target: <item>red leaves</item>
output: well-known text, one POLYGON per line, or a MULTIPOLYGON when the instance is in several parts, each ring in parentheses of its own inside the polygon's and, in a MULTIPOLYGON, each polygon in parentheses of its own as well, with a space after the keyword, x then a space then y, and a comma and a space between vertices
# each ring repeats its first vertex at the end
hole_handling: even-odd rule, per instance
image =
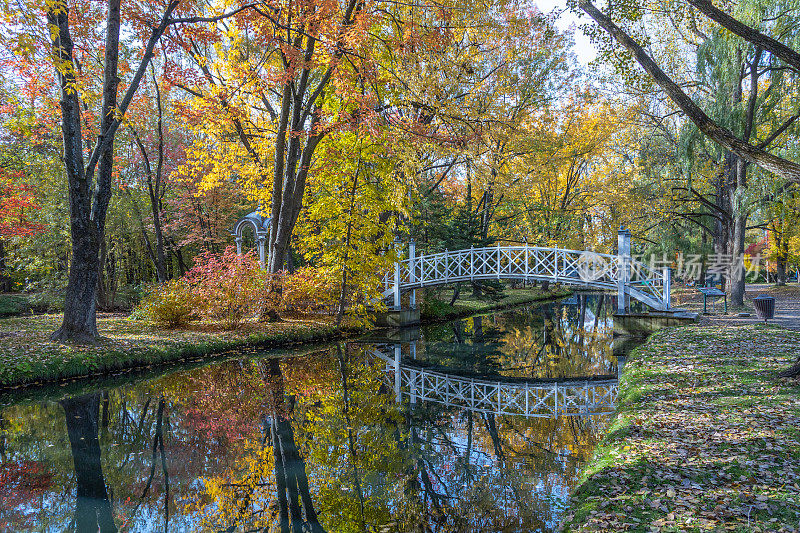
POLYGON ((6 172, 0 168, 0 237, 28 236, 43 232, 46 226, 32 219, 32 214, 40 209, 34 196, 34 189, 24 182, 22 172, 6 172))

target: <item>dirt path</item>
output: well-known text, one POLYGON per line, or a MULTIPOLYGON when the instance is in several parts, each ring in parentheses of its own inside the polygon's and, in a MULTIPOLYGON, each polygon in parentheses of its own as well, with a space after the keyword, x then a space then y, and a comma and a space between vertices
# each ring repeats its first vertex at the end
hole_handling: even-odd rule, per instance
MULTIPOLYGON (((763 323, 756 315, 752 302, 753 298, 762 294, 771 296, 775 298, 775 319, 769 320, 770 324, 794 330, 800 330, 800 286, 793 284, 782 287, 763 284, 750 284, 746 285, 745 309, 732 309, 729 305, 729 311, 727 315, 723 314, 723 304, 721 299, 712 305, 708 304, 709 315, 702 315, 698 324, 741 325, 763 323), (741 312, 750 313, 750 317, 742 317, 738 316, 741 312)), ((695 312, 702 313, 702 296, 696 289, 687 288, 676 291, 674 305, 695 312)))

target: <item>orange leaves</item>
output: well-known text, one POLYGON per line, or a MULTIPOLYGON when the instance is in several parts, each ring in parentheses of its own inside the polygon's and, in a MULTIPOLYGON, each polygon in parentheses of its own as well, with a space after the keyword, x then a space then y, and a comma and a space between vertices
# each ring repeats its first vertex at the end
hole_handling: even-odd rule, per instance
POLYGON ((28 236, 43 232, 46 227, 35 220, 35 214, 40 208, 35 198, 33 189, 22 181, 23 177, 21 172, 10 173, 0 168, 0 237, 28 236))

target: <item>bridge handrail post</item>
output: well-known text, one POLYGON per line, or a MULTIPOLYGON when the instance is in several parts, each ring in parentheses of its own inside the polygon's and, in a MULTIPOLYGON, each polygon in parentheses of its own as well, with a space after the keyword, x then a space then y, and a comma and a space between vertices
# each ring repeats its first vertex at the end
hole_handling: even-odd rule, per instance
POLYGON ((529 398, 530 390, 529 383, 525 382, 525 414, 527 417, 530 413, 529 402, 529 398))
POLYGON ((528 282, 529 274, 530 271, 529 266, 529 247, 526 239, 524 251, 524 258, 525 268, 524 273, 525 277, 525 281, 528 282))
POLYGON ((499 241, 496 245, 496 255, 497 253, 496 262, 496 275, 497 279, 500 279, 500 275, 501 267, 500 269, 501 253, 499 241))
POLYGON ((555 247, 554 256, 554 266, 553 264, 554 278, 557 283, 559 276, 559 272, 558 261, 560 253, 560 249, 556 248, 555 247))
POLYGON ((554 400, 555 398, 554 407, 554 413, 555 417, 559 417, 559 413, 558 392, 558 383, 557 381, 554 385, 554 400))
POLYGON ((445 249, 444 256, 444 262, 445 278, 445 282, 446 284, 449 280, 449 253, 448 249, 445 249))
POLYGON ((668 265, 663 268, 663 300, 664 310, 669 310, 671 306, 671 269, 668 265))
POLYGON ((400 263, 399 261, 395 263, 395 268, 393 286, 393 304, 394 310, 400 310, 401 306, 400 287, 400 263))
POLYGON ((621 227, 618 233, 618 267, 617 272, 618 276, 617 285, 617 313, 622 314, 629 312, 630 308, 629 291, 631 259, 631 234, 628 230, 621 227))
POLYGON ((474 245, 470 245, 470 281, 474 280, 475 271, 474 260, 475 254, 474 245))

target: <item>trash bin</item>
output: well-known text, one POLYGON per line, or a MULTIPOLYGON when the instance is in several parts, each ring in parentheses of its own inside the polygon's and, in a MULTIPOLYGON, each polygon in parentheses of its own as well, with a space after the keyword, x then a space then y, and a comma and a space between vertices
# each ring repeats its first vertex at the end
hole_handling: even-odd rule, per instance
POLYGON ((757 296, 753 300, 754 307, 759 318, 764 319, 765 323, 769 319, 774 318, 775 304, 775 299, 772 297, 764 295, 757 296))

